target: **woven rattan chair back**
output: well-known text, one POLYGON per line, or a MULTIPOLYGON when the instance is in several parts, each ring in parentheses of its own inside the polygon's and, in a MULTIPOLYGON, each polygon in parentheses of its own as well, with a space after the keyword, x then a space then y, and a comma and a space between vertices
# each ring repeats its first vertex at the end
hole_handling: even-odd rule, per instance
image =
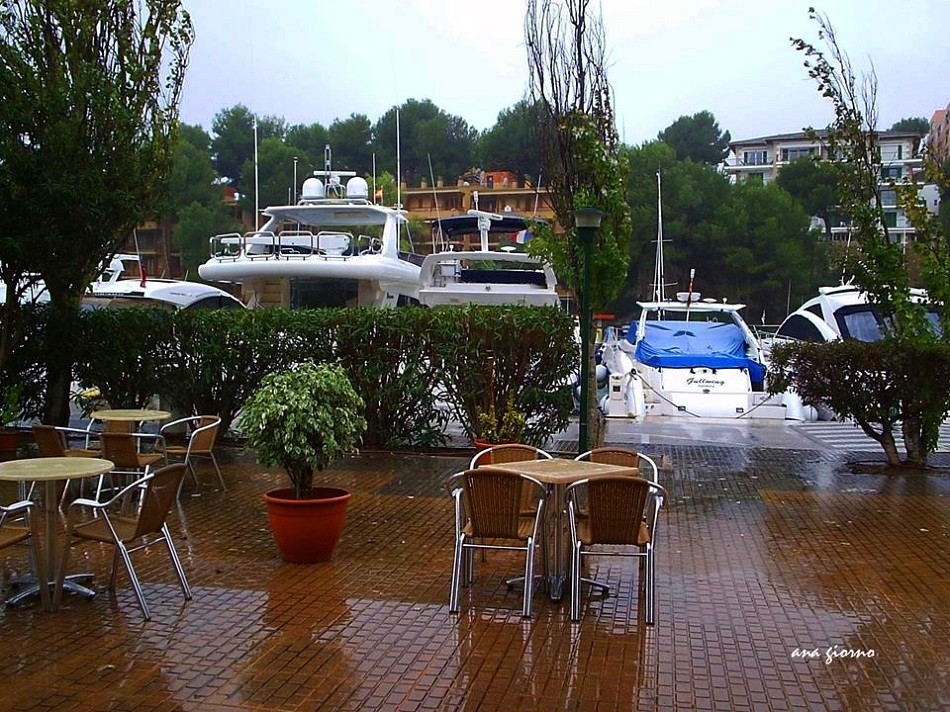
POLYGON ((220 423, 220 418, 213 416, 202 416, 197 422, 197 428, 200 428, 194 433, 191 449, 192 453, 206 454, 210 454, 214 447, 216 440, 220 423), (207 426, 212 426, 201 430, 207 426))
POLYGON ((147 482, 146 488, 142 501, 136 528, 132 538, 137 538, 149 534, 161 532, 171 507, 177 500, 178 488, 188 466, 184 463, 176 463, 155 470, 152 476, 147 482))
POLYGON ((640 476, 656 482, 658 474, 657 466, 652 458, 636 451, 625 448, 612 446, 608 446, 594 449, 577 457, 578 460, 587 460, 598 463, 638 468, 640 476))
POLYGON ((589 533, 587 544, 622 545, 633 545, 642 546, 650 541, 650 527, 644 519, 646 504, 653 484, 642 478, 619 476, 591 479, 587 484, 587 526, 589 533))
POLYGON ((141 468, 135 437, 126 433, 104 431, 100 436, 103 448, 103 457, 113 462, 117 470, 135 470, 141 468))
POLYGON ((463 480, 464 493, 471 535, 475 537, 513 539, 520 538, 520 522, 523 478, 517 473, 498 470, 475 470, 466 471, 463 480))
POLYGON ((38 449, 40 457, 61 457, 65 456, 67 446, 64 434, 57 430, 55 426, 43 424, 35 424, 32 428, 33 433, 38 449))
MULTIPOLYGON (((544 451, 534 446, 518 443, 496 445, 481 451, 474 456, 470 464, 470 470, 485 465, 502 465, 508 463, 531 461, 539 459, 551 459, 551 455, 544 451)), ((533 492, 531 486, 526 484, 522 489, 521 515, 533 516, 534 506, 533 492)))

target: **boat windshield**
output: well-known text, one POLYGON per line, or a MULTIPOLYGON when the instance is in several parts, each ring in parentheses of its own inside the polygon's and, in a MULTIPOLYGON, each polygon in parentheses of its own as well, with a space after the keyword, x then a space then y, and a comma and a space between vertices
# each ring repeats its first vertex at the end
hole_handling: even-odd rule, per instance
MULTIPOLYGON (((843 338, 866 342, 874 342, 883 339, 885 332, 881 317, 870 304, 839 308, 835 313, 835 319, 843 338)), ((926 315, 931 327, 936 335, 942 336, 942 329, 937 312, 933 310, 929 310, 926 315)))

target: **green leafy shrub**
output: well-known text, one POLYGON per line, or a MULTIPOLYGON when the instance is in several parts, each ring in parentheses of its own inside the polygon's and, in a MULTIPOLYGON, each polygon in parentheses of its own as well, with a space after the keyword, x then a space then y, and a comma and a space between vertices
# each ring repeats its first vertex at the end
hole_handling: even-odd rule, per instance
POLYGON ((555 308, 466 306, 431 310, 430 335, 433 356, 441 372, 442 395, 450 410, 471 438, 476 437, 478 413, 503 413, 513 408, 524 415, 526 422, 522 441, 539 445, 552 434, 566 427, 572 408, 571 383, 578 364, 578 355, 571 316, 555 308))

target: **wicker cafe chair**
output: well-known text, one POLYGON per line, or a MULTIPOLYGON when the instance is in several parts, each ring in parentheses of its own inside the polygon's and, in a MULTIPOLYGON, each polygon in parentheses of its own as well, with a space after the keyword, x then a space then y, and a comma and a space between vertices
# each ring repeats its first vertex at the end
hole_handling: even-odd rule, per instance
POLYGON ((150 619, 150 612, 129 554, 164 540, 186 600, 190 600, 192 595, 166 522, 171 507, 176 501, 178 488, 187 468, 184 463, 176 463, 161 468, 130 484, 106 502, 78 498, 69 506, 67 520, 67 533, 54 593, 54 606, 59 605, 71 547, 79 541, 97 541, 115 546, 109 589, 115 591, 117 562, 121 558, 126 568, 137 599, 146 620, 150 619), (139 487, 145 487, 140 509, 133 515, 123 514, 120 508, 126 494, 139 487))
MULTIPOLYGON (((88 432, 84 430, 44 424, 35 424, 31 427, 40 457, 102 457, 101 449, 90 447, 88 440, 88 432), (69 448, 68 443, 68 435, 81 436, 86 443, 86 447, 80 448, 69 448)), ((62 489, 60 500, 61 505, 65 500, 69 490, 69 482, 62 489)), ((98 479, 97 491, 101 486, 103 477, 101 474, 98 479)), ((80 479, 79 485, 81 496, 84 481, 80 479)))
POLYGON ((638 468, 640 476, 653 482, 658 482, 658 469, 654 460, 645 454, 624 448, 607 446, 590 450, 577 456, 575 460, 588 460, 592 462, 633 467, 638 468))
MULTIPOLYGON (((544 459, 552 459, 552 455, 541 449, 530 445, 519 443, 495 444, 476 453, 470 462, 469 469, 474 469, 480 466, 489 465, 502 465, 507 463, 522 462, 544 459)), ((534 517, 535 509, 533 486, 526 483, 522 493, 521 516, 529 519, 534 517)), ((543 569, 547 571, 547 546, 541 546, 542 554, 544 558, 543 569)), ((510 578, 506 583, 510 587, 521 581, 521 577, 510 578)), ((483 551, 482 561, 486 560, 483 551)))
MULTIPOLYGON (((521 462, 542 459, 553 459, 550 454, 534 446, 518 443, 496 445, 482 450, 475 454, 470 462, 469 469, 473 469, 486 465, 502 465, 506 463, 521 462)), ((526 485, 523 495, 522 513, 531 517, 534 513, 533 490, 530 485, 526 485)))
POLYGON ((67 439, 70 434, 85 437, 89 434, 85 430, 42 424, 33 424, 32 429, 35 441, 37 445, 40 457, 101 457, 101 450, 92 447, 76 448, 69 448, 67 439))
POLYGON ((165 455, 166 461, 170 458, 180 458, 188 467, 196 486, 199 484, 196 471, 192 460, 198 458, 205 458, 210 459, 216 471, 222 490, 227 490, 225 482, 213 452, 221 421, 220 417, 206 415, 185 417, 168 423, 161 427, 160 433, 167 438, 172 431, 177 427, 185 426, 190 433, 186 444, 182 445, 174 444, 168 444, 167 440, 157 446, 157 450, 165 455))
MULTIPOLYGON (((0 550, 27 541, 30 548, 32 569, 39 576, 40 570, 38 556, 35 543, 38 539, 36 528, 36 519, 32 515, 34 504, 29 498, 4 506, 0 504, 0 550)), ((49 607, 49 586, 39 585, 39 591, 44 609, 49 607)))
POLYGON ((646 479, 621 475, 592 478, 571 484, 566 490, 571 541, 571 620, 580 620, 580 595, 582 582, 609 590, 605 584, 582 577, 582 557, 591 555, 639 557, 640 588, 645 588, 645 622, 652 625, 655 619, 655 577, 654 552, 658 515, 666 494, 661 486, 646 479), (582 494, 586 496, 587 516, 579 516, 578 504, 582 494))
POLYGON ((450 477, 448 486, 455 503, 455 543, 450 595, 450 613, 459 612, 459 590, 461 585, 468 586, 473 579, 474 569, 473 550, 512 550, 525 552, 524 585, 522 617, 530 617, 534 584, 534 555, 543 516, 546 492, 544 486, 535 479, 508 470, 479 468, 466 470, 450 477), (533 492, 535 516, 530 519, 521 516, 522 490, 527 485, 533 492))
MULTIPOLYGON (((134 476, 147 475, 151 467, 157 463, 164 460, 164 455, 159 452, 164 444, 164 436, 147 433, 128 433, 104 431, 99 435, 103 446, 102 457, 113 462, 115 468, 109 475, 127 475, 134 476), (139 452, 139 440, 151 440, 158 451, 148 452, 139 452)), ((96 499, 100 499, 102 487, 101 478, 96 494, 96 499)))

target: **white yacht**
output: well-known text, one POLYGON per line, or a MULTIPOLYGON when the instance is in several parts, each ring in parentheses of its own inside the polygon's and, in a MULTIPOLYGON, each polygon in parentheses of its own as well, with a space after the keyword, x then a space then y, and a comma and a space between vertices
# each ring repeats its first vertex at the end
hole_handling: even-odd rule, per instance
POLYGON ((400 228, 407 221, 403 210, 375 204, 370 201, 367 181, 351 172, 330 170, 328 161, 327 170, 317 171, 303 182, 300 201, 293 205, 267 207, 263 212, 268 220, 260 229, 246 234, 232 233, 211 237, 211 257, 199 267, 199 274, 205 280, 240 284, 244 301, 250 306, 280 306, 303 307, 346 306, 386 307, 415 302, 418 298, 421 257, 400 250, 400 228))
MULTIPOLYGON (((170 310, 200 308, 244 308, 244 304, 229 293, 212 285, 181 280, 149 278, 141 267, 141 261, 137 255, 117 253, 107 264, 103 263, 100 274, 89 286, 81 301, 81 309, 128 307, 156 307, 170 310)), ((21 298, 24 303, 44 303, 49 301, 49 295, 41 279, 32 283, 21 298)), ((6 288, 0 283, 0 303, 6 302, 6 288)))
MULTIPOLYGON (((799 308, 786 317, 774 334, 774 341, 789 340, 812 342, 818 343, 846 339, 868 342, 880 340, 884 334, 884 321, 878 309, 869 302, 867 294, 854 285, 842 285, 834 287, 820 287, 818 295, 807 301, 799 308)), ((927 293, 920 289, 911 289, 911 300, 918 302, 927 302, 927 293)), ((935 310, 929 310, 928 317, 935 330, 940 328, 939 318, 935 310)))
POLYGON ((676 300, 640 302, 641 316, 630 325, 625 337, 608 339, 602 347, 602 362, 610 373, 605 409, 609 417, 626 417, 640 420, 654 416, 720 418, 760 418, 806 420, 814 417, 794 393, 770 396, 766 388, 766 368, 762 347, 740 314, 743 305, 704 299, 696 292, 679 292, 676 300))
POLYGON ((433 231, 438 237, 437 250, 424 258, 419 278, 418 301, 427 306, 456 305, 468 304, 498 305, 557 306, 559 302, 556 277, 551 267, 523 252, 519 246, 529 240, 530 228, 526 218, 509 214, 502 215, 474 209, 466 214, 442 218, 434 222, 433 231), (477 249, 456 249, 452 246, 465 243, 464 235, 478 235, 477 249), (509 244, 490 250, 489 234, 508 236, 509 244))

